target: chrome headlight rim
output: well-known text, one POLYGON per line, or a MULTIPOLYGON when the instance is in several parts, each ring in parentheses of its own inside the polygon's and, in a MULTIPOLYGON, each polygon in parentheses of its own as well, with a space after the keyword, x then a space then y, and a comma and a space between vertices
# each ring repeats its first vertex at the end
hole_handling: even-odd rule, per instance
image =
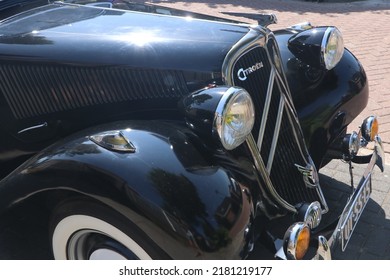
POLYGON ((215 114, 213 125, 214 134, 216 134, 223 147, 227 150, 231 150, 237 147, 243 143, 248 135, 251 133, 254 123, 254 105, 249 93, 245 89, 237 87, 230 87, 224 94, 220 100, 218 104, 216 109, 215 114), (240 134, 238 138, 234 139, 233 143, 229 143, 225 137, 226 123, 226 117, 229 111, 234 103, 239 97, 243 97, 245 102, 249 102, 246 104, 249 111, 248 115, 249 115, 248 123, 244 126, 244 130, 240 132, 235 131, 240 134))
POLYGON ((325 32, 322 40, 321 47, 321 54, 324 65, 327 70, 330 70, 334 68, 342 58, 344 51, 344 43, 343 38, 341 33, 337 27, 328 27, 325 32), (329 45, 333 43, 333 40, 337 40, 334 43, 336 43, 334 52, 330 51, 329 50, 329 45))

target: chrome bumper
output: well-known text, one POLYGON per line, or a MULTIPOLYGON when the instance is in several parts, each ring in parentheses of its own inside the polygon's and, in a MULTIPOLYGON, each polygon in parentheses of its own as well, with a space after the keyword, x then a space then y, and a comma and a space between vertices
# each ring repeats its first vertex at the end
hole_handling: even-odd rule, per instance
POLYGON ((369 194, 371 193, 371 175, 376 164, 383 173, 384 169, 384 152, 380 136, 376 136, 374 150, 371 156, 371 158, 358 185, 349 199, 342 213, 335 229, 328 241, 322 236, 319 237, 319 246, 317 250, 317 253, 314 259, 331 259, 331 252, 337 248, 337 246, 341 246, 342 251, 344 251, 359 219, 369 198, 369 194), (370 193, 365 193, 368 185, 369 183, 370 193), (359 210, 355 216, 354 215, 356 208, 359 210))
MULTIPOLYGON (((332 259, 332 252, 340 245, 343 252, 344 251, 363 211, 369 199, 371 192, 371 175, 376 164, 383 173, 384 169, 384 152, 380 136, 376 136, 374 149, 369 162, 358 185, 354 190, 341 214, 336 227, 328 241, 324 236, 318 236, 318 247, 315 256, 311 259, 320 260, 328 260, 332 259)), ((282 248, 277 252, 276 256, 283 259, 286 259, 286 255, 282 248)))
POLYGON ((383 173, 384 169, 384 152, 381 139, 379 136, 376 136, 374 150, 371 156, 370 162, 369 162, 359 183, 347 203, 341 215, 338 223, 332 235, 328 240, 328 244, 331 250, 332 250, 341 243, 342 251, 344 251, 348 243, 349 239, 345 241, 345 232, 348 231, 351 236, 360 216, 359 214, 357 217, 351 217, 351 213, 355 210, 354 208, 362 207, 361 211, 358 213, 362 213, 367 202, 367 200, 362 206, 362 202, 364 202, 364 198, 363 197, 367 194, 362 194, 364 191, 364 187, 369 183, 371 188, 371 175, 376 164, 383 173), (352 219, 350 218, 354 219, 353 224, 348 223, 348 219, 352 219))

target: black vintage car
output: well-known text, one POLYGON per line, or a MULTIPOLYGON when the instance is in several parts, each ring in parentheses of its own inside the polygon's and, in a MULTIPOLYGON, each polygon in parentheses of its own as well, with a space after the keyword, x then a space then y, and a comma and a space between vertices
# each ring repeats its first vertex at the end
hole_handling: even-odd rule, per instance
POLYGON ((35 243, 48 245, 55 259, 89 259, 108 258, 141 259, 243 259, 254 258, 307 259, 330 259, 334 250, 345 250, 371 192, 371 172, 376 164, 383 172, 383 155, 376 116, 367 117, 357 132, 347 133, 347 127, 368 103, 368 87, 366 75, 360 63, 343 45, 342 36, 336 27, 328 26, 315 27, 307 22, 272 32, 268 26, 276 22, 275 15, 241 14, 259 20, 256 26, 239 22, 123 0, 98 1, 76 0, 58 2, 7 0, 0 2, 0 172, 0 220, 11 219, 17 208, 23 213, 33 213, 47 234, 38 234, 33 227, 19 227, 8 241, 17 246, 11 239, 22 236, 33 237, 35 243), (350 164, 367 164, 367 170, 359 183, 350 187, 350 197, 333 219, 329 216, 332 210, 326 190, 319 180, 318 170, 336 157, 350 164), (360 155, 359 148, 373 145, 372 155, 360 155))

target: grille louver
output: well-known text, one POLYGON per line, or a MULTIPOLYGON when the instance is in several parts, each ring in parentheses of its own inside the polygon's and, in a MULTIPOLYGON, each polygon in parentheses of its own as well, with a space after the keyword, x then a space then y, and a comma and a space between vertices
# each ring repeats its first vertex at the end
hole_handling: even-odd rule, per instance
POLYGON ((0 80, 5 81, 0 84, 0 91, 5 97, 16 119, 21 119, 90 106, 145 99, 172 98, 179 98, 188 91, 185 80, 182 73, 177 71, 164 71, 107 67, 101 68, 66 66, 16 65, 2 64, 0 68, 0 80))
POLYGON ((308 188, 303 179, 302 173, 298 171, 297 165, 305 167, 311 162, 303 142, 297 123, 297 118, 285 86, 286 82, 280 69, 277 68, 275 61, 279 59, 276 44, 272 35, 268 34, 266 38, 265 33, 263 37, 257 36, 255 41, 244 40, 244 45, 236 47, 236 52, 228 55, 235 60, 227 63, 232 66, 228 69, 231 79, 226 83, 245 88, 250 94, 254 102, 256 114, 255 124, 252 133, 266 170, 271 182, 273 190, 277 193, 279 197, 293 207, 299 203, 315 201, 324 202, 320 195, 321 191, 316 187, 308 188), (263 67, 250 73, 245 80, 240 79, 238 71, 251 67, 257 63, 262 63, 263 67))

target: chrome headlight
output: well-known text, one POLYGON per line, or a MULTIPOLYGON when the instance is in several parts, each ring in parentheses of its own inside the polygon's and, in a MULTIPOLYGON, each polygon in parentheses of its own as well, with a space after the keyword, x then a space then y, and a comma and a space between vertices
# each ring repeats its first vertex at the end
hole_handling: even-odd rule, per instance
POLYGON ((323 26, 325 27, 317 27, 302 31, 292 36, 288 42, 288 48, 297 58, 309 65, 318 68, 323 68, 330 70, 335 67, 342 57, 344 52, 344 45, 342 36, 339 30, 335 27, 323 26))
POLYGON ((214 129, 217 133, 222 144, 225 149, 231 150, 237 147, 243 143, 248 135, 250 134, 254 124, 254 106, 251 98, 248 92, 241 88, 231 87, 225 92, 217 106, 214 121, 214 129))
POLYGON ((251 98, 249 94, 245 89, 237 87, 217 86, 213 86, 193 93, 183 98, 182 103, 179 103, 179 108, 183 111, 188 127, 195 131, 207 141, 211 140, 217 142, 218 146, 222 145, 226 150, 231 150, 242 144, 250 133, 254 124, 254 106, 251 98))
POLYGON ((335 27, 328 27, 324 34, 321 46, 322 56, 323 54, 323 59, 326 69, 330 70, 335 67, 342 57, 344 50, 344 45, 343 38, 340 31, 335 27))

